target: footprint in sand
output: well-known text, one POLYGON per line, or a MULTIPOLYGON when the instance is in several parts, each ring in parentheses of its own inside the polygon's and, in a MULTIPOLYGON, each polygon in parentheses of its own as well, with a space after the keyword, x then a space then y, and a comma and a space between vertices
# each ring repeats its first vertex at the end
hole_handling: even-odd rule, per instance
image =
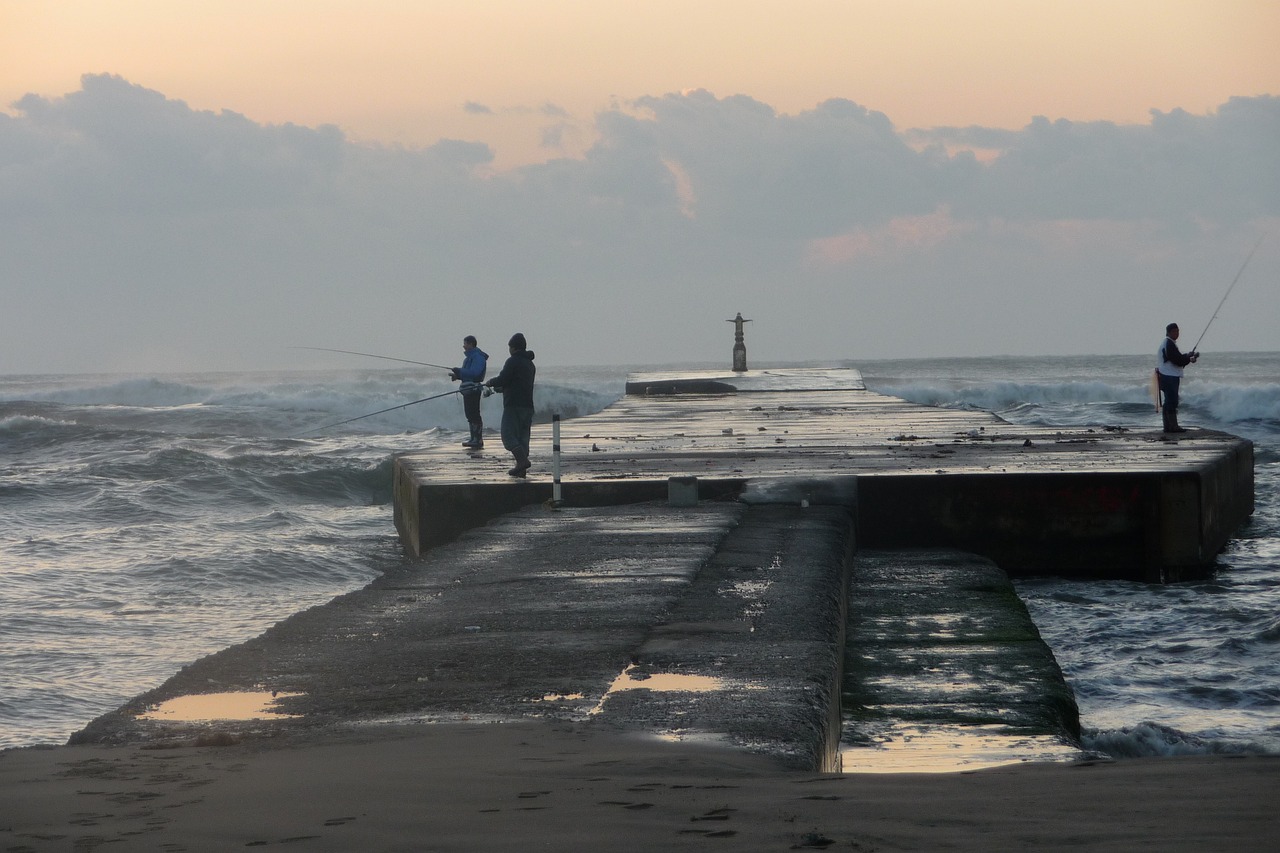
POLYGON ((702 829, 683 829, 678 831, 678 834, 685 835, 695 835, 705 838, 721 838, 732 837, 736 835, 738 831, 732 830, 722 830, 714 831, 702 829))
POLYGON ((310 835, 297 836, 282 838, 275 841, 263 841, 263 840, 247 842, 244 847, 255 847, 266 846, 274 844, 287 844, 318 839, 322 836, 310 835))
POLYGON ((641 810, 654 807, 654 804, 645 802, 619 801, 599 801, 598 805, 619 806, 626 809, 637 810, 641 810))
POLYGON ((700 821, 727 821, 732 813, 736 809, 726 807, 711 810, 701 815, 692 817, 691 820, 695 822, 700 821))
POLYGON ((75 813, 69 822, 70 824, 80 826, 91 826, 98 825, 100 821, 115 817, 115 813, 75 813))

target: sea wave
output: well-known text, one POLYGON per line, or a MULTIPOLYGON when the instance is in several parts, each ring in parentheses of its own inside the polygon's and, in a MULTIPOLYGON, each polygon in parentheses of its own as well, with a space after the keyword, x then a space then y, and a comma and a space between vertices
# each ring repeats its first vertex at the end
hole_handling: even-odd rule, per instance
POLYGON ((1209 411, 1217 420, 1228 423, 1258 421, 1265 422, 1280 427, 1280 384, 1263 385, 1213 385, 1195 389, 1195 405, 1209 411))
MULTIPOLYGON (((979 384, 918 381, 906 383, 867 383, 871 390, 923 405, 1010 414, 1020 422, 1032 421, 1074 423, 1086 414, 1096 419, 1100 411, 1106 411, 1121 420, 1150 418, 1154 410, 1146 385, 1097 381, 1076 381, 1052 383, 1003 382, 979 384)), ((1189 383, 1183 397, 1186 411, 1203 413, 1219 424, 1250 424, 1280 431, 1280 383, 1250 384, 1189 383)))
POLYGON ((1057 403, 1144 402, 1148 399, 1145 387, 1096 381, 1078 381, 1046 384, 1008 381, 982 384, 937 383, 921 382, 906 384, 877 385, 868 383, 874 391, 907 400, 917 404, 948 407, 968 407, 987 410, 998 410, 1025 403, 1057 403))
POLYGON ((1204 737, 1186 733, 1175 728, 1147 721, 1132 726, 1108 730, 1086 730, 1082 737, 1082 744, 1086 749, 1119 759, 1149 757, 1227 754, 1275 754, 1274 750, 1256 742, 1204 737))
MULTIPOLYGON (((28 440, 42 429, 75 426, 101 429, 148 430, 189 434, 257 436, 308 436, 330 430, 348 434, 392 434, 437 429, 466 430, 466 421, 456 392, 459 386, 442 375, 425 377, 418 371, 365 371, 333 374, 208 374, 187 378, 78 376, 45 378, 17 377, 0 382, 0 431, 22 433, 28 440)), ((549 421, 554 413, 569 419, 599 411, 620 397, 621 381, 574 383, 539 382, 535 395, 537 420, 549 421)), ((486 420, 498 421, 502 397, 492 396, 481 403, 486 420)))

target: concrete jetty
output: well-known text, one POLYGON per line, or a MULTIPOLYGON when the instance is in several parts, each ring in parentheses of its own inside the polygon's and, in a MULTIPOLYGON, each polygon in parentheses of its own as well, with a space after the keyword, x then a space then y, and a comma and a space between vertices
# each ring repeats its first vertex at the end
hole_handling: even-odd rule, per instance
POLYGON ((407 549, 420 559, 328 604, 294 615, 253 640, 195 662, 159 687, 91 723, 73 742, 301 736, 317 728, 536 718, 678 739, 706 739, 774 756, 787 767, 829 770, 933 769, 1079 756, 1079 719, 1070 690, 1009 582, 1009 574, 1038 571, 1169 580, 1205 572, 1221 545, 1252 509, 1252 446, 1234 436, 1198 430, 1176 441, 1123 430, 1014 428, 991 415, 916 406, 866 390, 857 371, 801 369, 633 376, 624 398, 598 414, 564 423, 562 502, 552 503, 550 426, 535 427, 532 479, 512 481, 504 452, 467 455, 451 448, 408 454, 395 459, 395 522, 407 549), (215 711, 175 714, 172 704, 190 696, 213 703, 248 694, 263 698, 271 710, 238 718, 215 711))
MULTIPOLYGON (((1234 531, 1253 512, 1253 447, 1246 439, 1199 429, 1169 441, 1163 434, 1102 427, 1071 430, 1013 426, 988 413, 924 407, 866 390, 859 371, 848 369, 778 369, 740 372, 655 373, 630 377, 624 398, 601 412, 564 424, 562 497, 569 506, 603 506, 666 498, 671 477, 696 477, 701 499, 733 497, 752 502, 846 506, 854 514, 860 547, 955 547, 988 556, 1012 575, 1042 574, 1173 582, 1205 575, 1234 531)), ((395 522, 408 551, 417 555, 511 509, 551 500, 549 427, 534 428, 534 477, 519 483, 506 476, 509 456, 499 452, 468 459, 444 447, 401 456, 395 460, 395 522)))

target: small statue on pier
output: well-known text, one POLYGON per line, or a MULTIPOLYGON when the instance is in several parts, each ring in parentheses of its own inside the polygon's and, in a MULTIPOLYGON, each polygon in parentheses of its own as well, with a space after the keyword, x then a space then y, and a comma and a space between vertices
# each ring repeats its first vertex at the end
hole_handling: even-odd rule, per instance
POLYGON ((752 321, 743 317, 739 311, 735 318, 727 321, 735 324, 735 341, 733 352, 732 371, 737 372, 744 372, 748 371, 746 360, 746 351, 744 337, 744 323, 752 321))

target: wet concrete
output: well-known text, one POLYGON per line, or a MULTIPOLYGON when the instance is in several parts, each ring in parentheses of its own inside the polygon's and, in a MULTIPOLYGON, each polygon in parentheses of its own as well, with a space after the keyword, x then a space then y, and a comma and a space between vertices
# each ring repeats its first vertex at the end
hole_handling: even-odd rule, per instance
POLYGON ((783 757, 794 767, 836 769, 847 574, 854 546, 850 514, 837 507, 757 506, 746 509, 740 521, 635 652, 631 678, 658 678, 673 674, 708 679, 714 686, 695 691, 645 690, 641 680, 630 690, 613 692, 601 708, 600 721, 623 729, 657 731, 673 737, 714 738, 783 757))
POLYGON ((1252 508, 1252 447, 1236 437, 1197 431, 1175 442, 1113 430, 1014 430, 990 415, 923 408, 864 391, 856 371, 752 372, 744 376, 643 377, 630 396, 604 412, 564 424, 564 504, 551 505, 546 435, 535 431, 533 482, 510 482, 506 455, 431 451, 396 459, 396 525, 416 561, 360 590, 286 619, 260 637, 193 663, 156 689, 89 724, 72 742, 184 741, 213 737, 305 738, 318 727, 542 718, 684 739, 710 739, 774 756, 784 765, 809 769, 930 769, 1077 756, 1078 717, 1070 691, 1009 583, 1006 566, 954 547, 1003 556, 1019 571, 1083 564, 1100 577, 1137 560, 1139 574, 1161 576, 1203 568, 1252 508), (275 693, 270 712, 211 720, 164 714, 164 703, 182 695, 275 693), (676 507, 665 500, 671 477, 696 478, 698 503, 676 507))
MULTIPOLYGON (((784 767, 837 770, 851 745, 886 744, 902 732, 893 723, 926 725, 949 719, 990 723, 1005 704, 1017 709, 1000 720, 1024 736, 1068 745, 1074 732, 1061 700, 1071 695, 1002 572, 978 558, 932 552, 926 558, 877 555, 855 558, 852 517, 844 508, 713 502, 678 508, 659 502, 608 508, 525 508, 465 534, 402 571, 383 576, 365 588, 288 618, 258 638, 195 662, 159 687, 89 724, 72 743, 220 743, 246 738, 305 739, 318 729, 466 720, 478 723, 537 718, 683 740, 714 741, 774 757, 784 767), (932 694, 940 669, 974 689, 943 708, 932 694), (974 713, 984 690, 1016 682, 1025 693, 1016 701, 1008 690, 991 695, 986 712, 974 713), (917 658, 892 660, 885 636, 897 636, 917 658), (941 601, 952 603, 952 619, 935 612, 941 601), (250 713, 228 709, 251 698, 250 713), (966 639, 981 624, 980 640, 966 639)), ((1047 757, 1029 742, 999 745, 1002 761, 1047 757)))
POLYGON ((364 589, 291 616, 257 638, 191 664, 162 685, 97 720, 72 738, 77 742, 106 742, 194 736, 211 726, 145 719, 146 710, 179 695, 262 690, 298 694, 278 701, 277 710, 297 718, 214 723, 213 728, 238 734, 289 735, 311 727, 383 720, 484 719, 531 716, 586 719, 676 601, 748 508, 736 503, 707 503, 677 511, 660 504, 554 512, 537 507, 513 513, 436 550, 407 570, 385 574, 364 589))
POLYGON ((903 769, 903 752, 909 753, 912 769, 956 768, 1010 760, 1060 760, 1079 757, 1080 712, 1059 667, 1005 573, 989 560, 963 552, 928 550, 880 551, 858 552, 851 577, 845 663, 842 761, 847 770, 903 769), (930 733, 942 729, 946 737, 930 742, 930 733))
MULTIPOLYGON (((664 498, 669 477, 696 477, 704 500, 746 493, 777 502, 837 503, 854 510, 860 543, 868 547, 955 547, 989 556, 1010 574, 1055 574, 1142 580, 1174 580, 1205 575, 1227 540, 1253 511, 1253 458, 1251 442, 1226 434, 1196 429, 1174 440, 1161 434, 1100 427, 1069 430, 1010 426, 991 414, 924 407, 865 390, 857 370, 796 370, 725 374, 657 374, 633 377, 627 385, 634 392, 600 413, 563 423, 562 438, 562 498, 572 506, 595 506, 664 498)), ((396 526, 407 549, 420 554, 501 513, 552 498, 549 428, 535 427, 530 481, 510 482, 508 454, 490 451, 473 459, 445 447, 401 456, 395 460, 396 526)))
POLYGON ((832 768, 839 734, 839 699, 846 582, 853 544, 851 520, 845 510, 705 502, 693 508, 672 508, 662 503, 591 509, 526 508, 433 551, 411 570, 386 575, 363 589, 288 618, 256 639, 196 661, 158 688, 89 724, 72 742, 188 741, 216 732, 235 737, 296 737, 316 727, 469 719, 480 721, 541 717, 677 738, 713 739, 776 756, 788 766, 832 768), (202 720, 154 713, 177 696, 277 692, 272 714, 202 720))

